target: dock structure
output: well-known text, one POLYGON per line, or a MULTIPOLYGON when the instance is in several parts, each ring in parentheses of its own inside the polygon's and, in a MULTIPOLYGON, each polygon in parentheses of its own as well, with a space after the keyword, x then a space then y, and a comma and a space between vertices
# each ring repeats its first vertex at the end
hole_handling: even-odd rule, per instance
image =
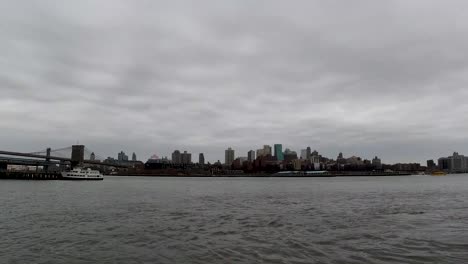
POLYGON ((61 173, 56 170, 63 171, 77 167, 86 166, 101 166, 126 169, 129 168, 129 164, 117 164, 91 159, 89 160, 85 159, 85 152, 88 152, 84 145, 74 145, 69 147, 53 150, 49 147, 44 151, 38 152, 26 153, 11 151, 0 150, 0 179, 38 180, 59 180, 63 179, 61 173), (8 165, 18 165, 31 167, 35 167, 36 171, 8 171, 8 165), (71 152, 69 157, 60 157, 62 151, 71 152))
POLYGON ((62 175, 60 173, 54 172, 14 172, 2 171, 4 172, 0 172, 0 179, 5 179, 26 180, 58 180, 62 179, 62 175))

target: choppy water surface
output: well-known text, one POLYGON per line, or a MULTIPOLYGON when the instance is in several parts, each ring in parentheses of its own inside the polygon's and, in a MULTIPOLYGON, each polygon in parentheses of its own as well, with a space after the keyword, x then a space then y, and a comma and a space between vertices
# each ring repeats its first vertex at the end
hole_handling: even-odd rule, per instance
POLYGON ((0 263, 468 263, 468 174, 442 177, 420 176, 405 177, 299 178, 292 179, 278 178, 168 178, 108 177, 102 182, 22 181, 0 181, 0 263))

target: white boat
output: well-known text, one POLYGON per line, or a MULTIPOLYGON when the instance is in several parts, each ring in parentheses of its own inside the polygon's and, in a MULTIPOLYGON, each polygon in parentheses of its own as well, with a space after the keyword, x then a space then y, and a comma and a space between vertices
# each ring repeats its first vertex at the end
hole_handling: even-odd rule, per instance
POLYGON ((73 170, 67 171, 62 172, 62 179, 67 180, 103 180, 103 176, 100 172, 95 170, 91 170, 90 168, 86 169, 78 168, 74 168, 73 170))

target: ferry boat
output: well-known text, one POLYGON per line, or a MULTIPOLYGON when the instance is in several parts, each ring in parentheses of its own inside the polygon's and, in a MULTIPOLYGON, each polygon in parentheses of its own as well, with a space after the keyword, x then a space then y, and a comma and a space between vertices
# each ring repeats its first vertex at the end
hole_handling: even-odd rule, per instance
POLYGON ((447 175, 447 173, 443 171, 434 171, 430 174, 433 176, 443 176, 447 175))
POLYGON ((62 172, 62 179, 67 180, 103 180, 103 176, 100 172, 95 170, 91 170, 90 168, 86 169, 78 168, 74 168, 73 170, 67 171, 62 172))

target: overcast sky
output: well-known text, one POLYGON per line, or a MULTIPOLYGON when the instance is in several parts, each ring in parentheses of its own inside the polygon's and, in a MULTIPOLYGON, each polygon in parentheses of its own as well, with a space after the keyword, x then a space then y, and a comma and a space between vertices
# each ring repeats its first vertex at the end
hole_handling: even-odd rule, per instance
POLYGON ((468 1, 388 0, 259 1, 245 0, 142 1, 138 0, 37 1, 3 0, 0 4, 0 149, 32 152, 50 147, 57 148, 82 143, 102 156, 116 156, 118 151, 135 152, 144 161, 153 154, 169 156, 174 149, 188 150, 196 161, 201 151, 209 161, 224 159, 224 149, 234 147, 237 156, 246 156, 249 149, 257 149, 266 144, 280 143, 300 153, 300 149, 310 146, 326 156, 335 158, 341 150, 345 156, 358 155, 368 159, 377 154, 385 162, 423 162, 427 159, 450 155, 454 150, 468 155, 468 1))

